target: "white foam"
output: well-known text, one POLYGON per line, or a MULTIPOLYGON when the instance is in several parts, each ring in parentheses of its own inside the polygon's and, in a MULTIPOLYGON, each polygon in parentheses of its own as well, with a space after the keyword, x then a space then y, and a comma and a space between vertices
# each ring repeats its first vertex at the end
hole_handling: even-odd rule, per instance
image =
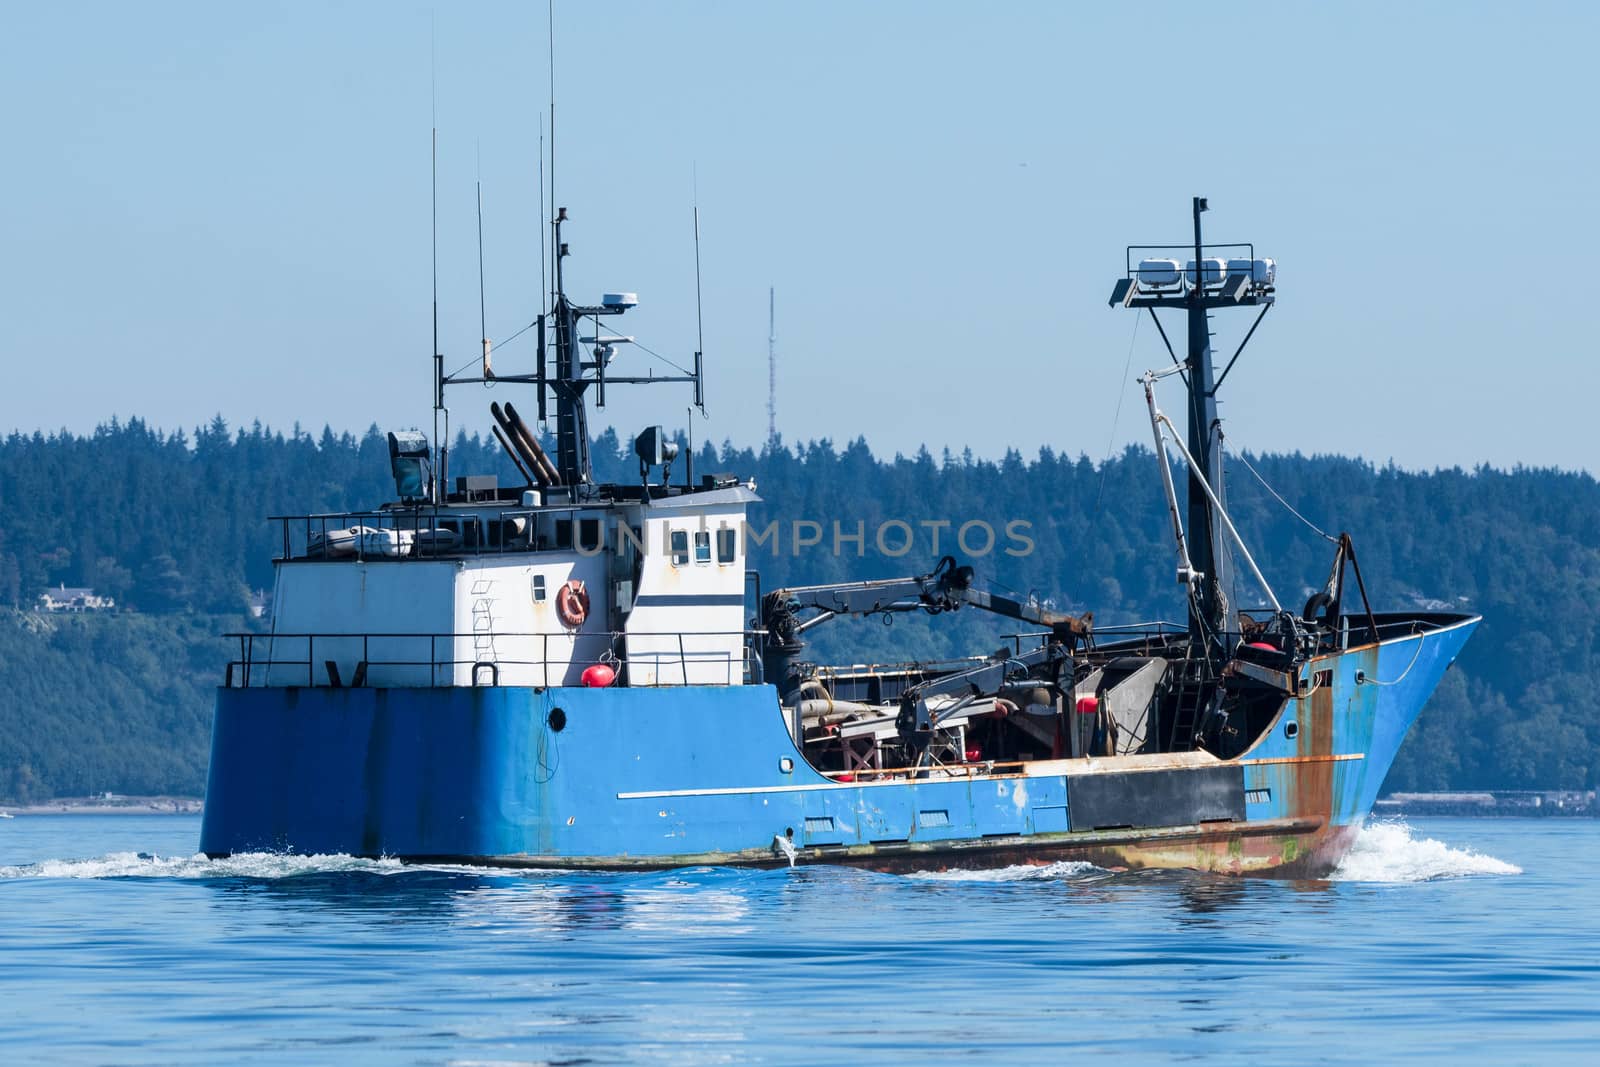
POLYGON ((119 852, 95 858, 77 859, 53 859, 21 866, 0 866, 0 878, 62 878, 67 879, 146 878, 186 879, 233 878, 275 879, 315 873, 358 872, 387 875, 410 869, 396 859, 371 860, 342 855, 306 855, 259 853, 245 853, 219 859, 209 859, 203 854, 181 857, 165 857, 143 853, 119 852))
POLYGON ((1065 879, 1102 870, 1093 864, 1085 862, 1064 861, 1040 865, 1017 865, 987 869, 964 869, 933 872, 914 872, 907 877, 946 881, 969 882, 1005 882, 1065 879))
POLYGON ((1330 878, 1339 881, 1405 883, 1481 875, 1514 875, 1523 873, 1520 867, 1470 849, 1453 847, 1431 838, 1416 838, 1406 822, 1386 820, 1365 825, 1343 860, 1330 878))

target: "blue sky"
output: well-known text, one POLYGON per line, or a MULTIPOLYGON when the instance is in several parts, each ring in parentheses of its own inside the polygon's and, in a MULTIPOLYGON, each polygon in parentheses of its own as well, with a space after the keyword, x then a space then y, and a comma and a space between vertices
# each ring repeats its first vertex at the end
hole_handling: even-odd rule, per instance
MULTIPOLYGON (((1600 445, 1588 431, 1600 373, 1586 312, 1600 230, 1595 205, 1594 4, 969 4, 571 4, 557 6, 557 198, 572 214, 569 289, 581 299, 619 288, 641 294, 626 329, 666 356, 685 357, 695 346, 692 204, 701 212, 709 419, 695 435, 756 445, 765 437, 767 288, 778 289, 779 428, 787 440, 864 437, 881 454, 930 447, 1089 453, 1147 438, 1132 372, 1167 361, 1153 329, 1105 303, 1128 243, 1185 239, 1191 195, 1210 198, 1209 235, 1252 242, 1280 262, 1280 300, 1224 391, 1223 414, 1235 448, 1356 454, 1413 468, 1486 462, 1600 469, 1600 445)), ((453 365, 471 360, 479 342, 474 181, 483 178, 489 335, 504 339, 538 312, 538 129, 549 97, 544 4, 65 4, 8 6, 0 39, 0 97, 7 101, 7 162, 0 175, 1 428, 86 430, 115 414, 186 428, 211 418, 336 429, 430 424, 429 136, 438 114, 441 344, 453 365)), ((614 397, 598 424, 681 426, 686 395, 662 386, 614 397)), ((453 392, 454 425, 486 431, 488 401, 516 393, 453 392)), ((1230 352, 1250 321, 1241 312, 1217 320, 1218 347, 1230 352)), ((497 354, 501 370, 531 358, 525 337, 497 354)))

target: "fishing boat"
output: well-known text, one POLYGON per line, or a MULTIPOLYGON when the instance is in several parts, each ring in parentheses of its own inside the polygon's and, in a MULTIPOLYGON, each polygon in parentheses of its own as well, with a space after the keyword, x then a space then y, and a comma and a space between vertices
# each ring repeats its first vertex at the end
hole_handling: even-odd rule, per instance
POLYGON ((538 868, 645 869, 693 865, 846 864, 891 871, 1086 861, 1110 868, 1177 867, 1244 875, 1319 877, 1334 869, 1362 823, 1408 730, 1479 620, 1460 614, 1373 611, 1350 536, 1332 538, 1330 576, 1304 608, 1279 603, 1226 511, 1216 396, 1234 361, 1214 373, 1211 316, 1254 308, 1247 344, 1277 296, 1276 264, 1249 247, 1205 244, 1197 197, 1192 242, 1126 248, 1110 305, 1186 321, 1184 353, 1141 379, 1170 523, 1183 622, 1096 628, 1092 614, 1064 614, 986 587, 968 564, 942 557, 904 576, 765 590, 752 563, 758 532, 745 523, 757 486, 735 476, 701 475, 659 425, 637 434, 638 481, 603 485, 590 464, 587 404, 619 386, 681 382, 703 400, 703 356, 676 376, 620 374, 613 361, 633 340, 608 327, 638 302, 626 292, 576 304, 563 283, 565 208, 553 219, 554 282, 530 374, 495 374, 486 342, 481 366, 451 377, 435 355, 436 414, 450 385, 490 382, 531 395, 538 424, 554 421, 553 445, 511 403, 490 405, 493 433, 520 474, 513 485, 479 474, 449 479, 449 450, 414 430, 388 435, 397 498, 364 514, 280 516, 270 626, 241 635, 217 697, 200 849, 213 856, 265 849, 538 868), (950 662, 815 663, 807 638, 833 618, 991 612, 1022 630, 1005 649, 950 662), (1238 559, 1265 596, 1258 610, 1229 603, 1238 559), (1156 394, 1183 386, 1183 431, 1161 410, 1156 394))

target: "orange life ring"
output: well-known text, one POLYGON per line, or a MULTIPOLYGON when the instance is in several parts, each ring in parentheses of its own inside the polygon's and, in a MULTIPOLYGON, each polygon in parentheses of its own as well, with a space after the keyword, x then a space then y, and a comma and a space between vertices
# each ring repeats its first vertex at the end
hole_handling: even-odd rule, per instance
POLYGON ((590 607, 590 600, 582 581, 574 579, 565 583, 558 592, 555 603, 558 616, 565 625, 572 628, 581 627, 587 617, 590 607))

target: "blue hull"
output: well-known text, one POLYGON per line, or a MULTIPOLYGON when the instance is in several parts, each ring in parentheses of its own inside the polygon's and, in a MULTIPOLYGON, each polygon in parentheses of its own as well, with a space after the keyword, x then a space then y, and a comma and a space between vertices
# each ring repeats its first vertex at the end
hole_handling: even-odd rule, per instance
POLYGON ((846 862, 887 869, 1083 859, 1112 866, 1184 866, 1236 872, 1320 874, 1333 867, 1375 799, 1388 769, 1414 719, 1476 624, 1472 619, 1426 633, 1320 657, 1307 670, 1332 670, 1332 681, 1293 701, 1247 753, 1227 762, 1196 753, 1034 762, 1013 773, 946 779, 835 782, 811 769, 791 740, 771 686, 628 688, 223 688, 218 691, 201 849, 208 854, 283 850, 533 866, 642 868, 700 864, 789 863, 789 844, 800 862, 846 862), (1117 803, 1128 805, 1127 825, 1085 825, 1079 814, 1117 803))

